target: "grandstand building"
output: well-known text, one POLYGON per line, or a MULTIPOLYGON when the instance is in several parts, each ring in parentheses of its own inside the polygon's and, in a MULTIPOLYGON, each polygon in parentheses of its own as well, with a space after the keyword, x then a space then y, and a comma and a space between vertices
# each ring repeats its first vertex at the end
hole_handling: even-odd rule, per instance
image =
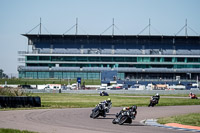
POLYGON ((31 51, 18 52, 25 57, 24 66, 18 66, 19 78, 45 79, 49 78, 56 79, 75 79, 80 76, 83 79, 100 79, 105 80, 110 73, 114 73, 112 76, 117 79, 123 80, 126 79, 134 80, 141 79, 167 79, 172 80, 178 78, 185 80, 191 79, 196 80, 197 76, 200 77, 200 36, 160 36, 138 35, 140 36, 132 35, 56 35, 34 34, 24 34, 22 35, 28 38, 28 45, 33 47, 31 51))

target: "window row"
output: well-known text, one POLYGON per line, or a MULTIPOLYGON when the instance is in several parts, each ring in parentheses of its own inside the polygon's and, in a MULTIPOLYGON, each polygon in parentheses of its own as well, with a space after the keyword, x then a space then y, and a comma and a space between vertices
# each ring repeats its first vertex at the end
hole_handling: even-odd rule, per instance
POLYGON ((195 58, 179 57, 180 58, 174 57, 81 57, 75 56, 71 57, 59 56, 27 56, 26 59, 28 61, 55 61, 59 62, 66 61, 83 62, 177 62, 194 63, 200 63, 200 58, 195 58))
POLYGON ((19 78, 25 78, 40 79, 52 78, 57 79, 76 79, 77 77, 81 77, 83 79, 100 79, 100 73, 96 73, 92 72, 94 73, 89 72, 91 73, 87 72, 89 73, 85 72, 19 72, 19 78))

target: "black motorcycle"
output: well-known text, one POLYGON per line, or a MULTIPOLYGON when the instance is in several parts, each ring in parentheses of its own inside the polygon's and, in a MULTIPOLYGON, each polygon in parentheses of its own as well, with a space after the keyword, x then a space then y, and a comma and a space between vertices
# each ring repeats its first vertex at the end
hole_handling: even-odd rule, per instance
POLYGON ((122 124, 127 123, 131 124, 132 122, 132 120, 134 120, 136 116, 137 112, 135 108, 135 111, 133 108, 125 111, 119 111, 121 112, 116 114, 116 118, 114 119, 113 119, 112 123, 115 124, 124 125, 122 124))
POLYGON ((107 92, 103 91, 101 93, 100 91, 100 96, 109 96, 109 94, 107 92))
POLYGON ((153 96, 150 101, 150 105, 149 103, 148 107, 152 106, 153 108, 157 103, 158 105, 159 99, 159 98, 155 96, 153 96))
POLYGON ((93 118, 94 119, 100 116, 106 117, 106 115, 105 104, 103 103, 99 103, 92 111, 91 115, 90 113, 90 118, 93 118))

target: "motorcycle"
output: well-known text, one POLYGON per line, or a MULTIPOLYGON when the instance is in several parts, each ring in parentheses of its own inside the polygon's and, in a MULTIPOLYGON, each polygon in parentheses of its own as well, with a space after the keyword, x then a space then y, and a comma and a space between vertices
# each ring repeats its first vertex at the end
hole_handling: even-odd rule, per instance
POLYGON ((91 115, 90 113, 90 118, 93 118, 94 119, 100 116, 106 117, 106 115, 105 104, 103 103, 99 103, 92 111, 91 115))
POLYGON ((189 95, 191 99, 198 99, 198 98, 195 94, 191 94, 189 95))
POLYGON ((136 116, 137 112, 136 109, 134 112, 133 109, 131 109, 124 111, 120 111, 119 115, 117 112, 116 117, 117 118, 113 119, 112 123, 115 124, 124 125, 122 124, 127 123, 131 124, 132 122, 132 120, 134 120, 136 116))
POLYGON ((149 103, 148 107, 152 106, 153 107, 157 104, 158 104, 159 99, 160 98, 153 96, 150 101, 150 105, 149 103))
POLYGON ((101 93, 100 91, 100 96, 109 96, 109 94, 107 92, 103 91, 101 93))

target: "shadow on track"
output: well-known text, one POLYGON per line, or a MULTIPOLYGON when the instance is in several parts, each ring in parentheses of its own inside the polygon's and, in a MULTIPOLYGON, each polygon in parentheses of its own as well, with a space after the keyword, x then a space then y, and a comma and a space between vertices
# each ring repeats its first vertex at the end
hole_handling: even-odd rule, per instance
POLYGON ((111 115, 115 116, 115 114, 105 114, 107 115, 111 115))
POLYGON ((95 118, 98 119, 115 119, 113 118, 95 118))
POLYGON ((139 124, 134 123, 130 124, 124 124, 120 126, 146 126, 148 125, 144 125, 137 123, 139 124))

